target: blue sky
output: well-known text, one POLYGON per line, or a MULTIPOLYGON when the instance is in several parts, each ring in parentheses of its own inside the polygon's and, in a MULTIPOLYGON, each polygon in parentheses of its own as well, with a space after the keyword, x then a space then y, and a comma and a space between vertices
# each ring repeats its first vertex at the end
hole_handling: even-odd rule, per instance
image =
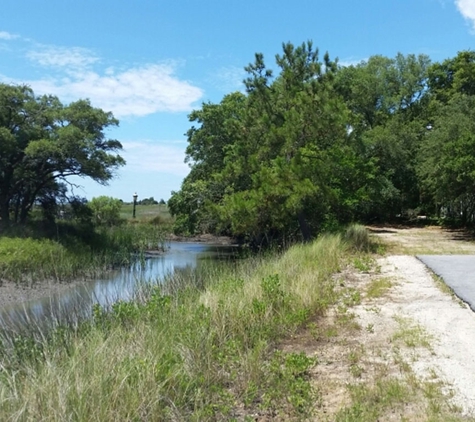
POLYGON ((210 0, 206 1, 186 0, 3 0, 0 18, 0 82, 29 84, 37 94, 55 94, 65 103, 81 98, 89 98, 94 106, 113 112, 120 121, 120 127, 107 132, 108 137, 122 141, 127 165, 119 170, 117 177, 106 188, 85 179, 73 180, 81 186, 74 193, 89 198, 106 194, 129 202, 136 191, 141 198, 169 199, 171 190, 178 190, 189 169, 183 162, 187 131, 191 125, 187 117, 190 111, 199 107, 204 102, 219 102, 226 93, 243 89, 244 66, 253 61, 255 52, 263 53, 268 66, 275 68, 274 56, 281 51, 282 42, 298 44, 311 39, 323 55, 327 51, 342 64, 357 63, 377 54, 393 57, 399 52, 406 54, 428 54, 434 62, 457 55, 457 51, 473 49, 475 40, 475 0, 295 0, 291 2, 263 0, 210 0))

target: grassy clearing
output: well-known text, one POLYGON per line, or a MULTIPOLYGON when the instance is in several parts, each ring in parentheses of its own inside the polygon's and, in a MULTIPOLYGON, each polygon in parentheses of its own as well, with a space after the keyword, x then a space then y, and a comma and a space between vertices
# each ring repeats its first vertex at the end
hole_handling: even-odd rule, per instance
POLYGON ((31 337, 3 338, 3 351, 0 363, 0 420, 37 420, 38 415, 50 421, 161 420, 252 420, 251 415, 258 415, 276 420, 301 420, 310 415, 316 393, 309 381, 309 372, 318 361, 301 353, 286 353, 275 351, 276 342, 294 332, 313 314, 323 313, 336 299, 332 274, 340 269, 348 247, 339 236, 322 237, 313 244, 293 247, 281 256, 250 260, 233 268, 184 273, 145 293, 143 297, 131 303, 119 302, 113 305, 111 313, 95 308, 93 321, 75 329, 58 329, 36 342, 31 337))
MULTIPOLYGON (((135 221, 142 222, 146 222, 155 221, 156 224, 160 223, 161 224, 171 225, 173 223, 173 219, 170 214, 168 208, 166 204, 157 204, 153 205, 136 205, 136 216, 135 221)), ((121 209, 120 216, 123 220, 133 221, 133 204, 123 204, 121 209)))
POLYGON ((384 246, 386 253, 394 255, 419 255, 442 254, 475 254, 475 243, 473 235, 468 232, 461 230, 451 230, 433 226, 429 227, 412 227, 404 228, 400 227, 374 228, 371 229, 377 236, 379 240, 384 246))

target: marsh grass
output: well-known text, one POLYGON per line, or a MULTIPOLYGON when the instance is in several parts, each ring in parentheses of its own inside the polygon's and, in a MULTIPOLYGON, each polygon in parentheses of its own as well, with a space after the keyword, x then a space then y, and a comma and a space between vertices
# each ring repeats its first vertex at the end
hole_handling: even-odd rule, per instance
POLYGON ((60 282, 98 277, 113 268, 124 265, 128 265, 147 249, 163 249, 165 244, 165 231, 163 227, 145 223, 143 224, 128 224, 112 227, 93 228, 89 226, 82 227, 70 224, 58 224, 56 234, 46 237, 48 233, 36 233, 36 237, 31 232, 16 233, 0 237, 0 281, 6 280, 20 284, 32 285, 36 282, 47 280, 60 282))
POLYGON ((164 280, 162 284, 144 288, 132 302, 116 302, 107 309, 94 307, 92 320, 70 327, 60 327, 36 337, 25 335, 2 338, 3 352, 0 363, 0 420, 37 420, 40 414, 42 419, 51 421, 162 420, 243 420, 250 415, 298 421, 309 416, 316 394, 309 381, 309 371, 317 362, 303 354, 276 352, 274 346, 282 338, 294 332, 307 321, 310 315, 324 312, 337 299, 332 274, 340 269, 349 247, 340 236, 323 236, 312 244, 295 246, 279 256, 254 258, 229 266, 206 266, 199 271, 184 270, 164 280))

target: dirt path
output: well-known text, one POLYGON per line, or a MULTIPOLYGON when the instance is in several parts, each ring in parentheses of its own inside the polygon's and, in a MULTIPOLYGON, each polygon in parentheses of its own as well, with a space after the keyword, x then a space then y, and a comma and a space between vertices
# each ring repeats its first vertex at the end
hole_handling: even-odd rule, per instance
POLYGON ((341 301, 326 317, 316 320, 303 332, 283 346, 286 351, 302 351, 318 360, 311 375, 319 399, 315 407, 315 421, 378 421, 475 420, 475 313, 450 293, 449 289, 432 275, 421 262, 411 255, 422 253, 475 253, 475 244, 469 241, 459 232, 447 232, 438 228, 416 229, 372 228, 374 235, 389 245, 390 255, 376 257, 371 261, 357 260, 338 276, 341 301))

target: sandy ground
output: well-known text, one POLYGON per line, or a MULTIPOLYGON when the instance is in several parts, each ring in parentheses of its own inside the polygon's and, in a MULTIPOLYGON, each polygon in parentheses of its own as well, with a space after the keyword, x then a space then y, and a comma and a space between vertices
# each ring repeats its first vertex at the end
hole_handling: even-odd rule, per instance
POLYGON ((475 412, 475 314, 464 304, 412 254, 433 252, 441 254, 460 253, 475 253, 475 243, 459 232, 450 232, 435 228, 422 229, 372 228, 374 235, 383 239, 385 244, 389 244, 389 254, 375 257, 369 270, 351 265, 336 277, 344 295, 343 301, 325 316, 317 319, 295 337, 282 344, 283 351, 305 353, 316 358, 318 362, 310 374, 320 398, 315 407, 315 421, 333 421, 340 410, 351 405, 349 386, 365 384, 374 388, 379 381, 394 378, 408 380, 417 377, 415 397, 407 403, 399 404, 378 420, 385 421, 397 420, 418 421, 429 420, 430 406, 442 406, 442 415, 461 418, 455 420, 475 420, 475 412), (370 284, 385 279, 391 285, 381 297, 370 297, 368 293, 370 284), (437 385, 441 395, 430 402, 430 383, 437 385))
POLYGON ((422 377, 433 376, 433 370, 454 394, 452 401, 463 409, 462 414, 475 416, 475 314, 468 307, 440 289, 425 266, 415 258, 410 256, 389 256, 378 261, 383 276, 390 277, 396 283, 386 301, 382 304, 380 314, 375 314, 362 307, 357 310, 361 325, 374 324, 375 331, 388 332, 390 326, 394 326, 397 318, 403 318, 422 328, 426 335, 430 346, 423 355, 413 361, 411 365, 417 374, 422 377))

